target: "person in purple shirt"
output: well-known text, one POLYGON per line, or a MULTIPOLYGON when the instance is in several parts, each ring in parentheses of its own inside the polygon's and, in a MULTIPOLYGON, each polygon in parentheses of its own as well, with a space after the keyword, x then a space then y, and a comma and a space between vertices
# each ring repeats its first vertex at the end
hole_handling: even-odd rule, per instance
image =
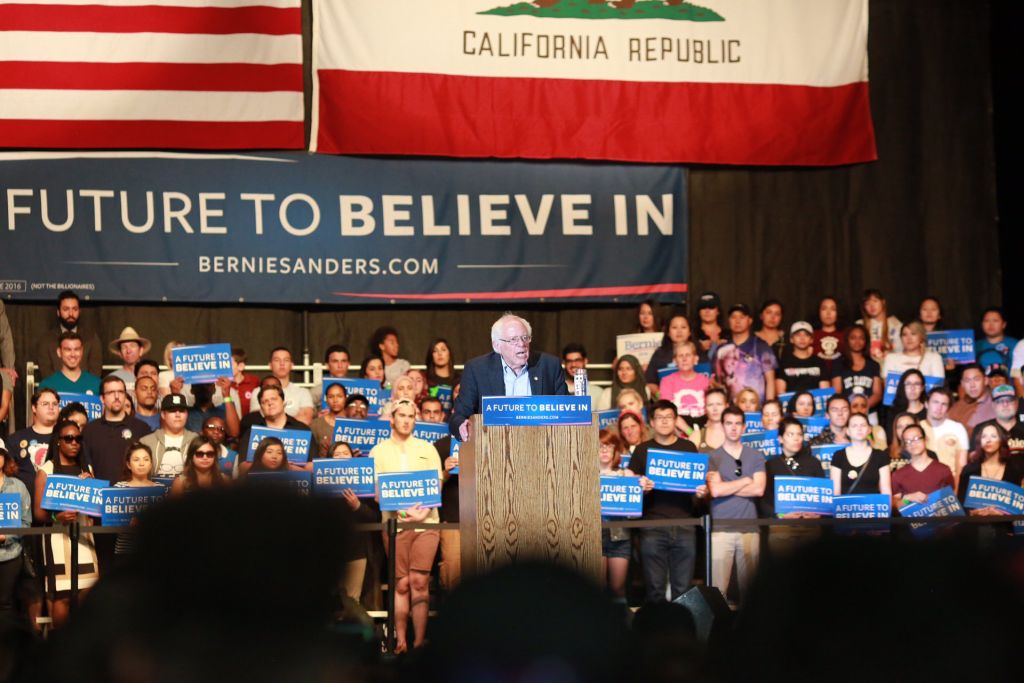
POLYGON ((751 333, 752 318, 749 308, 743 304, 736 304, 729 309, 728 322, 731 333, 731 340, 717 347, 714 353, 714 373, 719 383, 727 388, 731 400, 744 388, 750 388, 757 392, 762 402, 775 398, 776 393, 775 380, 777 362, 775 354, 765 342, 751 333))

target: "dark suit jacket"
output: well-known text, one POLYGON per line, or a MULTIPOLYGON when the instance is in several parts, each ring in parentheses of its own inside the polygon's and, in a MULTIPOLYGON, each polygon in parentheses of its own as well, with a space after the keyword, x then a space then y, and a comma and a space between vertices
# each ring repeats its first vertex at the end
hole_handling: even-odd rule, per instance
MULTIPOLYGON (((459 439, 459 426, 472 415, 481 412, 481 396, 505 396, 505 388, 500 354, 493 352, 473 359, 467 362, 462 373, 459 395, 455 402, 448 429, 452 435, 459 439)), ((563 369, 557 358, 549 354, 533 352, 528 359, 527 367, 532 395, 568 395, 568 390, 563 369)))

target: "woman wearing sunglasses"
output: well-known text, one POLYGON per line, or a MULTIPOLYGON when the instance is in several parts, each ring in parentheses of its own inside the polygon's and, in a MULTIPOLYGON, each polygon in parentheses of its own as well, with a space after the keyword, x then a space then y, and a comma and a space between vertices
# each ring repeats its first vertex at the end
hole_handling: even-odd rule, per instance
POLYGON ((218 487, 227 485, 229 480, 220 469, 219 462, 219 447, 214 441, 208 437, 200 435, 193 439, 188 446, 182 472, 173 482, 170 491, 170 496, 178 496, 186 492, 206 488, 218 487))
MULTIPOLYGON (((89 516, 67 511, 54 512, 40 508, 49 475, 63 475, 92 478, 91 469, 80 461, 82 439, 79 425, 67 419, 56 426, 45 461, 38 471, 36 477, 33 510, 35 521, 45 525, 67 525, 77 521, 83 527, 92 526, 93 520, 89 516)), ((48 612, 53 620, 54 627, 58 628, 66 622, 70 608, 71 582, 71 538, 66 532, 44 536, 44 574, 46 582, 48 612)), ((80 601, 98 578, 98 566, 92 534, 80 533, 78 544, 78 596, 80 601)))

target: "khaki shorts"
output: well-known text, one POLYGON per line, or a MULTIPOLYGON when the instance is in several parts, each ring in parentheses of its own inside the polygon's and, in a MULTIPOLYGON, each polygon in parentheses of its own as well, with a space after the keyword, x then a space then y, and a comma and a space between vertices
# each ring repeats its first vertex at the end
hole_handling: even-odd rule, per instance
MULTIPOLYGON (((396 547, 395 563, 396 567, 396 577, 400 578, 408 576, 410 570, 429 574, 432 568, 439 542, 439 530, 427 530, 419 532, 412 530, 403 530, 398 533, 395 541, 396 547)), ((388 535, 384 533, 384 547, 386 552, 390 553, 388 535)))

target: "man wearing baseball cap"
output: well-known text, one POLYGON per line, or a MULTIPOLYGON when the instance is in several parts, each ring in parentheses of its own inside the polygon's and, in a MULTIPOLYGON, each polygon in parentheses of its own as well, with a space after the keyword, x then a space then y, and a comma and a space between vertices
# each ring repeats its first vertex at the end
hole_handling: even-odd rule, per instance
POLYGON ((723 331, 721 325, 721 312, 719 295, 713 292, 705 292, 699 297, 697 305, 698 319, 694 332, 694 338, 699 345, 702 353, 707 354, 723 340, 723 331))
POLYGON ((172 393, 164 397, 161 402, 160 428, 142 438, 141 442, 151 448, 153 455, 153 475, 160 477, 172 477, 182 473, 187 448, 197 434, 185 429, 188 413, 188 406, 184 394, 172 393))
POLYGON ((743 388, 749 388, 757 392, 762 402, 776 397, 775 379, 777 366, 776 356, 768 344, 751 333, 752 317, 750 310, 745 304, 735 304, 729 310, 728 323, 731 334, 731 340, 719 346, 714 355, 714 369, 717 382, 727 389, 731 401, 743 388))
POLYGON ((971 443, 975 445, 977 437, 985 426, 996 423, 1008 433, 1008 445, 1011 457, 1024 455, 1024 425, 1020 422, 1018 414, 1018 402, 1013 385, 1004 384, 992 388, 990 393, 995 415, 995 419, 979 423, 973 430, 971 443))
POLYGON ((824 361, 813 353, 813 329, 810 323, 803 321, 797 321, 790 326, 790 344, 783 352, 775 384, 777 393, 808 391, 829 386, 829 379, 826 375, 824 361))

